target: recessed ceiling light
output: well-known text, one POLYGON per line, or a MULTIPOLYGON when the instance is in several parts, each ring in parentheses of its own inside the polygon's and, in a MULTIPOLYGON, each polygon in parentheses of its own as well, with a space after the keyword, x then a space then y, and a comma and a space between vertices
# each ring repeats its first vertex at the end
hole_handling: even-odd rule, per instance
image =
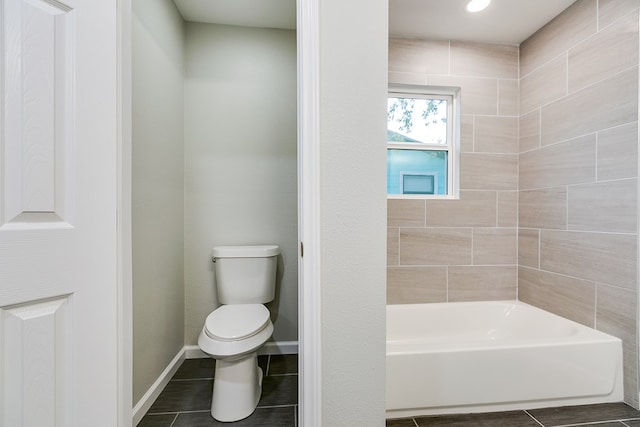
POLYGON ((484 9, 489 5, 491 0, 471 0, 467 5, 467 10, 470 12, 478 12, 484 9))

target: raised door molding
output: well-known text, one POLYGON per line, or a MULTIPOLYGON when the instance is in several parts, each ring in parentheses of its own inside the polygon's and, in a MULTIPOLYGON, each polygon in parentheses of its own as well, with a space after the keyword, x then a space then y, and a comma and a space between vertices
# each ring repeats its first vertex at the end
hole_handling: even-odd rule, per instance
POLYGON ((5 0, 2 4, 3 25, 2 38, 2 92, 4 100, 1 141, 2 157, 2 195, 0 217, 0 226, 4 228, 43 226, 68 226, 72 221, 73 179, 74 161, 73 157, 74 77, 74 10, 57 0, 5 0))

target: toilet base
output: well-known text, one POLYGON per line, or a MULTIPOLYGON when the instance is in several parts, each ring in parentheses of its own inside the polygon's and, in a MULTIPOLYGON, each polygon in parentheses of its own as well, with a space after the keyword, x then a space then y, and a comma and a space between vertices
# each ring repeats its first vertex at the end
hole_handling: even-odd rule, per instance
POLYGON ((241 359, 232 361, 223 360, 216 360, 213 387, 213 392, 211 408, 211 415, 217 420, 223 422, 231 422, 240 420, 247 417, 253 413, 261 396, 263 372, 257 363, 257 352, 254 352, 241 359))

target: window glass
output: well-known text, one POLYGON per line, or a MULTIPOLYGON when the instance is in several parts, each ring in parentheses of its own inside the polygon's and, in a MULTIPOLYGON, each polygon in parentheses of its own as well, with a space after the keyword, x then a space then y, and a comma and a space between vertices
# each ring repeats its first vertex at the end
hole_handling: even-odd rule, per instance
POLYGON ((425 143, 447 145, 447 99, 429 99, 388 97, 388 142, 425 143))
POLYGON ((390 88, 387 107, 387 194, 394 198, 444 197, 453 198, 458 197, 458 181, 457 174, 459 159, 457 149, 459 145, 459 88, 445 88, 397 85, 390 88))
MULTIPOLYGON (((444 151, 418 150, 392 149, 388 149, 387 168, 387 193, 396 195, 403 194, 422 194, 447 195, 447 165, 448 153, 444 151), (416 186, 417 176, 433 176, 434 189, 430 191, 420 191, 414 186, 407 187, 407 182, 413 182, 416 186)), ((420 181, 424 184, 427 180, 423 179, 420 181)))

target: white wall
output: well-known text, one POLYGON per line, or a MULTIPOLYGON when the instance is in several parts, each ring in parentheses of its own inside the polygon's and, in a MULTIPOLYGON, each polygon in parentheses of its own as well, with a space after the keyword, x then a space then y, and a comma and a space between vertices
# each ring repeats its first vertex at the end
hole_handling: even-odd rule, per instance
POLYGON ((319 61, 318 65, 320 154, 320 225, 321 269, 320 273, 321 313, 321 352, 322 426, 384 426, 385 379, 386 227, 386 119, 387 75, 387 0, 323 0, 319 3, 319 61))
POLYGON ((210 250, 216 245, 279 244, 282 252, 281 277, 275 303, 270 306, 275 328, 272 341, 297 341, 297 177, 296 148, 296 47, 295 32, 286 30, 255 29, 207 24, 188 23, 186 27, 185 132, 185 285, 186 306, 185 335, 186 344, 195 344, 206 316, 218 305, 210 250))
POLYGON ((133 321, 133 404, 138 401, 184 345, 184 328, 183 203, 183 101, 184 27, 181 17, 170 0, 134 0, 133 5, 132 54, 133 67, 132 84, 133 121, 132 155, 133 321))

